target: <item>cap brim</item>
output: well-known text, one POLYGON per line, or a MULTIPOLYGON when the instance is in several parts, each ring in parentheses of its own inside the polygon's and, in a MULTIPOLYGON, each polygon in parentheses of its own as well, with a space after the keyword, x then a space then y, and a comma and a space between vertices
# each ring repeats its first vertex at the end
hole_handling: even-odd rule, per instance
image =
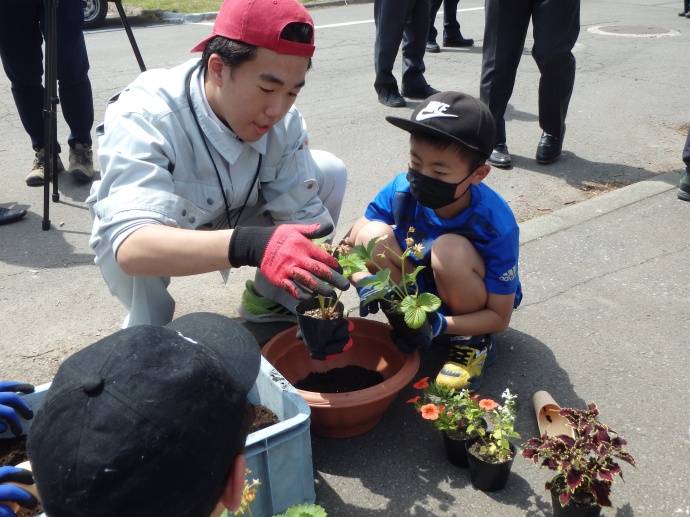
POLYGON ((202 52, 204 51, 207 44, 210 40, 216 36, 216 35, 217 34, 213 33, 207 37, 192 48, 189 52, 191 53, 202 52))
POLYGON ((238 386, 247 393, 254 384, 259 372, 261 361, 260 347, 252 334, 235 320, 219 314, 203 312, 184 315, 168 324, 166 328, 172 329, 212 350, 219 358, 238 386))
POLYGON ((487 155, 476 146, 435 128, 429 126, 409 119, 391 116, 385 116, 386 120, 393 125, 408 132, 416 132, 423 133, 443 139, 458 142, 469 148, 477 151, 483 155, 487 155))

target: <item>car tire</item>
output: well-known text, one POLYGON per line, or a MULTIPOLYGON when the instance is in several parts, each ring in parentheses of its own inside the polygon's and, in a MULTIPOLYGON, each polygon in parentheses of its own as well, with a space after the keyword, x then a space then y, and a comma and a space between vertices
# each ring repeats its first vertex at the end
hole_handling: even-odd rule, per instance
POLYGON ((83 0, 84 14, 84 20, 83 29, 87 30, 95 28, 102 24, 108 12, 108 0, 83 0))

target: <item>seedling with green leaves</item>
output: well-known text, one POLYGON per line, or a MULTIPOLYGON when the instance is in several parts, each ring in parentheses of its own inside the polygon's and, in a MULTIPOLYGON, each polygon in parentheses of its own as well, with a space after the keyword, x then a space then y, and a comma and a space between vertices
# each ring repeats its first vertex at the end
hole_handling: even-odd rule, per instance
POLYGON ((440 307, 441 301, 439 297, 431 293, 418 293, 417 275, 423 270, 425 266, 416 266, 410 274, 405 272, 406 258, 412 255, 420 259, 423 255, 423 244, 415 244, 414 240, 410 235, 414 233, 414 228, 410 227, 407 234, 406 243, 406 249, 399 255, 386 242, 386 236, 373 239, 365 246, 361 244, 351 248, 349 255, 360 257, 365 263, 378 269, 371 277, 363 278, 357 286, 373 286, 372 290, 362 299, 362 303, 370 303, 379 300, 386 300, 392 304, 396 312, 403 314, 405 323, 412 329, 418 329, 425 323, 428 313, 435 311, 440 307), (392 280, 390 268, 381 268, 375 261, 374 249, 377 243, 381 243, 387 251, 377 255, 382 258, 391 256, 400 261, 400 269, 402 273, 402 280, 398 284, 392 280))

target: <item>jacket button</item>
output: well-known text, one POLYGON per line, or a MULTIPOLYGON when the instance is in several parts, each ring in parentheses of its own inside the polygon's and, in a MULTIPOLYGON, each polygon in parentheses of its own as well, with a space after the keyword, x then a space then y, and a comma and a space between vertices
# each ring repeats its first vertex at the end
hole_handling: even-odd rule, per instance
POLYGON ((214 204, 214 200, 212 198, 208 198, 207 200, 207 204, 209 205, 213 205, 214 204))
POLYGON ((189 219, 190 224, 194 224, 195 222, 195 217, 193 216, 192 215, 189 219))
POLYGON ((183 218, 184 217, 188 214, 187 213, 186 209, 183 209, 181 215, 182 213, 183 218))

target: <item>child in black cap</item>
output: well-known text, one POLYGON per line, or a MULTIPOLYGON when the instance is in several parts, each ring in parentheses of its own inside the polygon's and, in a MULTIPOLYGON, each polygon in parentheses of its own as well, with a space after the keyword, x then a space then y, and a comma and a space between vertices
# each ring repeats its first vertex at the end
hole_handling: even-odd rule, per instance
MULTIPOLYGON (((426 98, 414 111, 410 119, 387 116, 386 121, 410 133, 409 171, 398 175, 381 190, 345 238, 349 245, 367 244, 371 239, 386 236, 385 244, 401 255, 408 237, 423 246, 423 257, 408 256, 408 274, 417 266, 426 266, 417 277, 419 292, 431 292, 442 298, 441 308, 427 315, 432 331, 417 342, 420 347, 429 346, 434 337, 445 335, 450 344, 450 353, 436 380, 440 383, 458 389, 478 390, 486 368, 497 356, 493 335, 508 328, 513 309, 519 305, 522 295, 518 272, 519 229, 511 209, 499 195, 482 182, 491 169, 486 162, 494 147, 495 124, 487 105, 470 95, 454 92, 442 92, 426 98)), ((402 275, 398 259, 391 256, 381 242, 374 251, 379 267, 390 268, 393 280, 400 281, 402 275)), ((373 287, 357 285, 370 273, 360 272, 351 278, 362 300, 373 287)), ((360 302, 360 316, 378 311, 377 304, 360 302)), ((408 352, 414 351, 394 335, 396 345, 408 352)), ((379 269, 371 263, 369 270, 375 273, 379 269)))
POLYGON ((47 517, 148 517, 159 515, 186 517, 218 517, 225 508, 236 509, 240 503, 245 476, 244 443, 253 417, 246 396, 258 377, 261 350, 252 335, 238 323, 224 316, 208 313, 195 313, 180 317, 164 327, 147 325, 136 326, 119 331, 75 353, 61 365, 34 419, 27 439, 27 450, 39 498, 47 517))

